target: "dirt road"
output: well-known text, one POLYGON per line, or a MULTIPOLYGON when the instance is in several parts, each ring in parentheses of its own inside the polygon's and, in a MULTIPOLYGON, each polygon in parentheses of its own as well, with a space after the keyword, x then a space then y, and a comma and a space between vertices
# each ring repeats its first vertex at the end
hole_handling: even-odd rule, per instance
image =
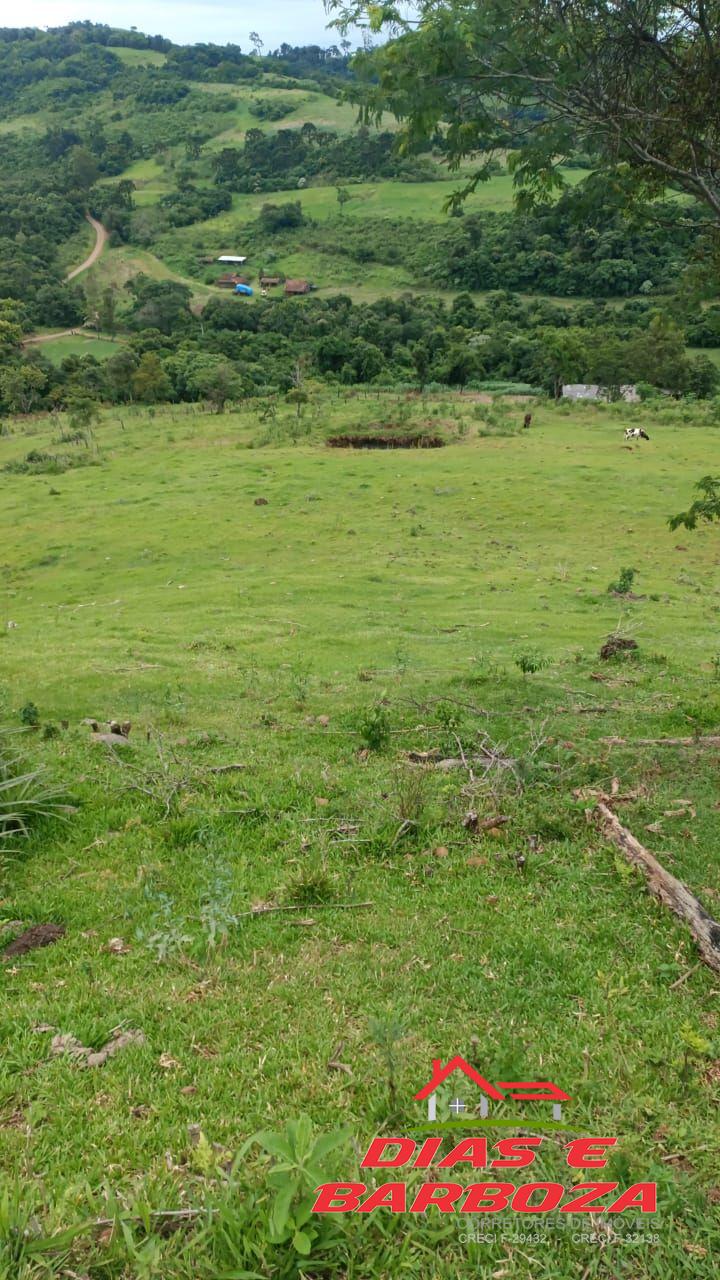
POLYGON ((83 272, 91 267, 99 258, 103 252, 108 239, 108 233, 101 223, 88 214, 86 214, 86 218, 96 232, 96 242, 94 247, 90 254, 81 264, 70 271, 65 278, 67 283, 83 272))
POLYGON ((72 330, 56 331, 42 335, 33 335, 28 337, 23 340, 22 345, 24 347, 28 345, 45 343, 61 337, 72 336, 86 332, 80 327, 76 330, 72 330))
MULTIPOLYGON (((66 275, 65 281, 69 282, 81 273, 90 268, 99 258, 105 249, 108 239, 108 233, 102 224, 87 213, 86 218, 95 231, 96 237, 96 242, 91 252, 85 260, 66 275)), ((73 329, 58 331, 43 335, 32 335, 24 339, 22 343, 23 347, 55 340, 56 338, 83 333, 84 328, 81 324, 77 330, 73 329)))

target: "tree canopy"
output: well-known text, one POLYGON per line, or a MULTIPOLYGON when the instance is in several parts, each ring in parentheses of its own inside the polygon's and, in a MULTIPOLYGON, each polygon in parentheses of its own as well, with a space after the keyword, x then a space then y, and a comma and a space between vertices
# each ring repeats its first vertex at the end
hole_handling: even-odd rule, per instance
POLYGON ((417 0, 408 19, 408 5, 357 0, 325 0, 340 27, 354 22, 377 31, 386 28, 398 38, 358 55, 353 65, 363 84, 358 92, 367 119, 376 119, 388 109, 403 121, 403 145, 410 150, 422 147, 440 131, 445 137, 450 161, 457 166, 466 157, 495 148, 513 149, 519 189, 530 195, 544 194, 561 183, 559 161, 579 148, 588 151, 632 197, 654 195, 668 184, 689 194, 706 206, 713 226, 720 226, 720 120, 717 105, 720 88, 720 3, 704 0, 675 4, 659 0, 514 0, 417 0))

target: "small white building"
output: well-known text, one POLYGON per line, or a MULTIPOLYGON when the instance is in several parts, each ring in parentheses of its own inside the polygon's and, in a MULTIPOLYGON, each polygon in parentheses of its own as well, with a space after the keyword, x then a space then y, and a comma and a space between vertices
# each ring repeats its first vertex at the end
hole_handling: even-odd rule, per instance
MULTIPOLYGON (((609 390, 597 384, 567 384, 562 386, 562 397, 571 400, 607 401, 611 399, 611 394, 609 390)), ((640 397, 635 386, 631 384, 624 384, 619 387, 620 398, 627 403, 636 403, 640 401, 640 397)))
POLYGON ((217 260, 218 262, 226 264, 236 264, 241 265, 247 263, 247 257, 235 255, 222 255, 217 260))

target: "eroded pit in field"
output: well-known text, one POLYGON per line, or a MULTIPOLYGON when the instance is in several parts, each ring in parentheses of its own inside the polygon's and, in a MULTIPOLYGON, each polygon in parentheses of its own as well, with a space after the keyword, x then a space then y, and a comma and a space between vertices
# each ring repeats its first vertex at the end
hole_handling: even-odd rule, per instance
POLYGON ((327 442, 328 446, 333 448, 380 449, 440 448, 446 444, 445 440, 438 435, 428 435, 421 432, 411 432, 402 434, 377 433, 351 434, 346 434, 330 437, 327 442))

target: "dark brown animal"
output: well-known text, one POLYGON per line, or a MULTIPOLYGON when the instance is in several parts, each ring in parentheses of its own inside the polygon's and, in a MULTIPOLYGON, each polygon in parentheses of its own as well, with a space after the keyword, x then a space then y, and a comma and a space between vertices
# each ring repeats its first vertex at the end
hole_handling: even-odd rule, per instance
POLYGON ((523 429, 529 429, 531 426, 533 414, 531 413, 527 413, 524 418, 523 429))

